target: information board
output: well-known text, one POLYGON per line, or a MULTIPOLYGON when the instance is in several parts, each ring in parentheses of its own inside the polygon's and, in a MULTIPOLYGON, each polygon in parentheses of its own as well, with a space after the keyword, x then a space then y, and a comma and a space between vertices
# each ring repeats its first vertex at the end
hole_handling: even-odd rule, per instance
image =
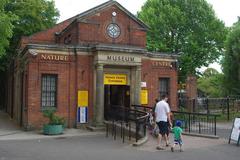
POLYGON ((82 106, 87 107, 88 105, 88 91, 78 91, 78 107, 82 106))
POLYGON ((87 123, 88 121, 88 91, 80 90, 78 92, 78 100, 77 115, 77 123, 87 123))
POLYGON ((127 85, 127 75, 123 74, 104 74, 104 84, 107 85, 127 85))
POLYGON ((144 105, 148 104, 148 91, 146 90, 141 90, 141 104, 144 105))
POLYGON ((235 118, 234 123, 233 121, 233 125, 230 136, 229 137, 229 144, 232 139, 234 141, 237 142, 238 147, 239 146, 240 138, 240 118, 235 118))
POLYGON ((77 122, 80 123, 87 123, 88 117, 88 108, 86 107, 78 107, 77 112, 77 122))

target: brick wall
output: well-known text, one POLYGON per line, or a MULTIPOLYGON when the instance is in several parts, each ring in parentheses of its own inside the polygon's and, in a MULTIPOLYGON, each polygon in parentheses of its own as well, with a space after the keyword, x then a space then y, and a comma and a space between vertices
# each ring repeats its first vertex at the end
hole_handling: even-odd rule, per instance
POLYGON ((28 43, 47 44, 52 44, 57 43, 64 44, 64 39, 71 39, 69 43, 74 45, 78 44, 91 43, 95 43, 93 44, 99 43, 125 45, 129 45, 138 46, 144 48, 146 47, 146 31, 135 21, 124 12, 117 7, 114 5, 101 11, 89 17, 83 18, 85 19, 79 22, 74 17, 56 25, 50 29, 36 33, 28 37, 23 37, 20 44, 22 48, 28 43), (114 40, 107 35, 106 29, 109 24, 113 22, 112 17, 112 12, 116 12, 117 14, 114 21, 118 24, 121 29, 121 33, 119 37, 114 40), (55 32, 62 32, 60 36, 56 36, 55 32))
POLYGON ((55 34, 56 32, 60 32, 68 26, 73 20, 73 18, 71 18, 69 19, 64 21, 60 23, 55 25, 55 26, 49 29, 47 29, 43 31, 38 32, 27 37, 28 36, 23 36, 21 39, 20 44, 20 48, 24 48, 28 43, 45 44, 54 44, 56 42, 56 38, 55 34))
POLYGON ((189 75, 187 78, 186 83, 186 92, 187 98, 191 99, 195 99, 197 96, 197 80, 196 76, 189 75))
POLYGON ((116 6, 112 6, 109 8, 107 8, 99 13, 96 14, 90 17, 86 18, 86 22, 90 22, 88 23, 79 23, 79 42, 82 43, 86 42, 105 43, 115 43, 123 45, 132 45, 142 47, 144 48, 146 45, 146 31, 142 30, 142 27, 138 24, 132 19, 124 12, 117 7, 116 6), (117 14, 114 21, 118 24, 121 29, 121 33, 119 37, 113 41, 113 39, 108 36, 106 32, 107 25, 113 22, 112 17, 112 12, 116 12, 117 14))
MULTIPOLYGON (((41 104, 41 78, 42 74, 57 74, 58 76, 57 85, 58 83, 57 94, 57 114, 62 116, 66 119, 68 127, 72 127, 75 126, 76 119, 77 95, 77 90, 89 90, 89 97, 93 97, 93 91, 92 87, 93 76, 93 72, 91 67, 93 62, 92 61, 92 57, 84 56, 78 56, 77 58, 73 55, 69 57, 69 61, 64 62, 45 60, 44 61, 40 59, 40 54, 36 58, 32 59, 29 64, 28 79, 28 89, 27 112, 27 116, 26 120, 28 120, 27 125, 39 128, 41 127, 43 123, 46 123, 46 118, 42 117, 41 104)), ((92 100, 90 100, 89 107, 89 118, 92 119, 92 109, 93 107, 92 100)))
POLYGON ((148 106, 153 106, 155 102, 155 99, 159 97, 159 87, 160 87, 159 83, 159 79, 162 78, 169 78, 170 80, 170 88, 169 103, 172 111, 173 110, 177 110, 177 73, 176 68, 172 67, 159 67, 153 66, 153 64, 154 60, 143 60, 142 63, 142 81, 146 82, 147 84, 148 96, 149 102, 148 106))

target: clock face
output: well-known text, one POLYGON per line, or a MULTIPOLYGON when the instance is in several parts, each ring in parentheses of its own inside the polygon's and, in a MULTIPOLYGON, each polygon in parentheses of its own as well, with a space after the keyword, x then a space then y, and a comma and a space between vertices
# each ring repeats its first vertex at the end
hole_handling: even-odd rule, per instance
POLYGON ((116 17, 115 16, 118 14, 116 12, 112 12, 112 16, 116 17))
POLYGON ((118 38, 120 36, 121 30, 120 32, 120 28, 116 23, 112 23, 108 25, 107 30, 107 34, 112 38, 118 38))

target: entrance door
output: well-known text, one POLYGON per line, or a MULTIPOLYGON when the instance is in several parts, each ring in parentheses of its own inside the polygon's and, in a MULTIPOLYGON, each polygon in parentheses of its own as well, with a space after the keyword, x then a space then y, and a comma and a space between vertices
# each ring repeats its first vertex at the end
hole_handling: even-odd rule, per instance
POLYGON ((107 120, 115 117, 111 117, 113 116, 113 111, 118 107, 130 107, 130 86, 124 85, 105 85, 104 88, 104 97, 105 95, 104 102, 104 118, 107 120))

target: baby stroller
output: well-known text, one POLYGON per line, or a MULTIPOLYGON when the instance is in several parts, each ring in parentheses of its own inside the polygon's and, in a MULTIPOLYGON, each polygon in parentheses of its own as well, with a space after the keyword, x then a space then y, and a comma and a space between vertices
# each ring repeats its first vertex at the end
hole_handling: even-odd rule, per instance
POLYGON ((150 132, 150 134, 154 136, 155 137, 157 137, 159 133, 159 129, 157 124, 155 122, 152 114, 150 111, 148 121, 147 122, 147 126, 150 132))
POLYGON ((155 137, 158 137, 159 133, 159 129, 157 124, 155 124, 151 132, 151 135, 155 137))
POLYGON ((147 126, 149 130, 152 130, 154 124, 154 120, 153 116, 151 112, 149 112, 149 116, 147 122, 147 126))

